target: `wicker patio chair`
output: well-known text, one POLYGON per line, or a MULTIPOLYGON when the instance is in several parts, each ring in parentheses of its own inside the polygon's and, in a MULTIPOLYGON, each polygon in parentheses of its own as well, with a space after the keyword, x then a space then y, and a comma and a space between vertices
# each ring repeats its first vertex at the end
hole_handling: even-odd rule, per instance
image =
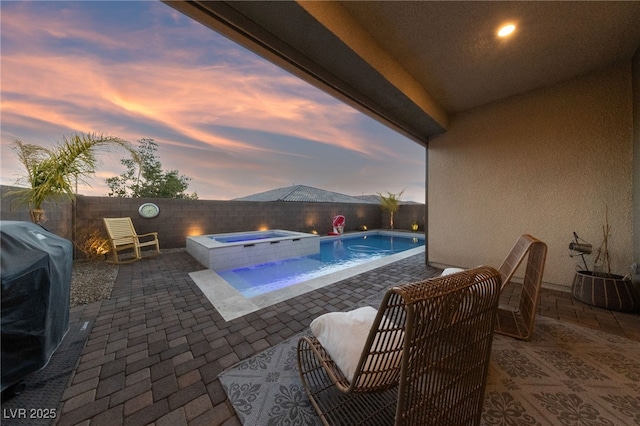
POLYGON ((526 267, 517 307, 500 305, 498 310, 496 332, 523 340, 529 340, 533 331, 539 302, 542 279, 546 257, 547 245, 543 242, 531 236, 525 234, 518 239, 507 257, 499 269, 502 280, 502 291, 509 285, 515 272, 526 256, 526 267))
POLYGON ((141 259, 141 247, 154 246, 156 254, 160 253, 158 237, 158 233, 154 232, 143 234, 137 234, 130 217, 124 217, 122 218, 103 218, 104 223, 109 237, 114 258, 113 263, 121 264, 122 263, 130 263, 141 259), (118 255, 118 252, 129 249, 133 249, 134 257, 125 261, 121 260, 118 255), (144 239, 148 241, 140 241, 144 239))
MULTIPOLYGON (((388 290, 373 319, 355 369, 350 379, 337 364, 336 347, 322 344, 321 339, 313 335, 302 337, 298 344, 298 366, 304 387, 315 409, 325 425, 379 424, 384 425, 457 425, 478 424, 480 420, 501 283, 498 271, 490 267, 480 267, 451 275, 394 287, 388 290)), ((334 336, 337 341, 348 342, 358 336, 334 336)))

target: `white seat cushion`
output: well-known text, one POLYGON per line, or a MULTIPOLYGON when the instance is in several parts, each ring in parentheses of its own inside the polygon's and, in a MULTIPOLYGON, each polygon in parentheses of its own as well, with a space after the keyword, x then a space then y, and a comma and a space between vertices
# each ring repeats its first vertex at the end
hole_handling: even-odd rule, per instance
POLYGON ((313 320, 310 326, 311 331, 322 345, 345 376, 351 381, 352 379, 377 312, 374 308, 368 306, 347 312, 333 312, 322 315, 313 320))
POLYGON ((441 276, 444 276, 453 274, 465 271, 467 269, 460 268, 456 268, 450 267, 452 268, 445 268, 441 274, 441 276))
MULTIPOLYGON (((353 378, 371 328, 377 314, 377 310, 369 306, 346 312, 334 312, 325 314, 313 320, 310 326, 312 332, 328 353, 346 378, 351 382, 353 378)), ((401 352, 391 355, 390 362, 395 366, 399 365, 401 352)), ((401 346, 404 334, 401 332, 395 335, 394 342, 401 346)))

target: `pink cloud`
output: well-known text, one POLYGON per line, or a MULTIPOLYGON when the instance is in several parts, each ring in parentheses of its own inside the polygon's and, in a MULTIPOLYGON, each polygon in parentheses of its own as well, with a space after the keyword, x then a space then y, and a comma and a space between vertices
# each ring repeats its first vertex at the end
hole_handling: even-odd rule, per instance
MULTIPOLYGON (((222 143, 230 148, 253 149, 233 141, 205 138, 197 126, 207 124, 250 128, 317 141, 368 154, 372 149, 366 140, 355 135, 346 136, 344 130, 359 113, 321 94, 298 79, 257 58, 243 66, 218 65, 208 66, 190 64, 197 56, 197 52, 187 49, 164 51, 162 46, 152 41, 153 31, 141 32, 132 42, 131 35, 117 33, 103 34, 93 30, 91 19, 74 15, 75 10, 66 10, 55 16, 35 16, 12 10, 4 13, 3 31, 31 47, 22 54, 3 58, 3 87, 10 91, 22 93, 34 92, 40 102, 62 99, 76 104, 73 109, 79 111, 96 108, 114 113, 137 115, 162 121, 189 137, 215 144, 222 143), (150 54, 158 60, 141 59, 124 63, 114 63, 102 58, 46 50, 44 40, 50 37, 73 40, 78 39, 113 51, 146 49, 162 51, 150 54), (287 87, 298 95, 282 94, 281 87, 287 87), (10 23, 5 29, 4 22, 10 23)), ((76 130, 86 126, 86 117, 67 118, 65 125, 76 130)), ((52 112, 46 115, 59 124, 60 114, 52 112)), ((68 108, 63 114, 70 115, 68 108)))
MULTIPOLYGON (((161 145, 162 163, 194 177, 194 184, 204 188, 208 185, 224 193, 247 194, 253 192, 252 181, 270 185, 291 180, 278 175, 244 180, 240 183, 211 176, 211 171, 241 171, 248 175, 265 174, 265 160, 277 162, 280 171, 300 172, 292 158, 302 161, 310 158, 303 150, 278 148, 216 131, 216 127, 246 129, 310 141, 340 149, 341 155, 348 153, 369 159, 374 163, 396 159, 424 164, 424 156, 418 160, 385 139, 402 140, 395 134, 367 130, 361 114, 276 67, 236 47, 224 50, 225 61, 204 60, 202 47, 168 48, 167 43, 193 33, 202 38, 212 37, 211 31, 193 22, 186 28, 139 28, 133 32, 96 30, 96 18, 81 8, 69 8, 57 14, 34 14, 27 6, 3 8, 2 39, 22 46, 20 50, 2 51, 2 107, 3 121, 2 142, 2 183, 8 183, 5 172, 16 168, 4 152, 12 137, 23 137, 18 132, 46 135, 48 125, 57 132, 43 139, 28 142, 47 143, 73 131, 102 132, 119 136, 132 141, 144 137, 154 137, 161 145), (94 49, 62 48, 64 41, 80 40, 94 49), (109 52, 128 59, 110 59, 109 52), (227 153, 226 162, 218 159, 221 152, 227 153)), ((104 195, 103 178, 122 172, 116 157, 107 159, 96 179, 96 188, 85 190, 92 195, 104 195)), ((169 14, 177 20, 185 18, 160 3, 152 12, 169 14)), ((367 173, 366 178, 373 179, 376 173, 367 173)))

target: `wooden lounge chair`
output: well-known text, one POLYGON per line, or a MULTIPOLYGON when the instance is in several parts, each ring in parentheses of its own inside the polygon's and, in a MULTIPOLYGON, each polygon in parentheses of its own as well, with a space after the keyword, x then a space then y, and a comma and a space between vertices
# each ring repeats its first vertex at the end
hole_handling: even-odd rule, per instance
POLYGON ((364 307, 348 313, 330 313, 317 318, 310 326, 314 335, 302 337, 298 344, 298 365, 304 387, 314 407, 325 425, 383 424, 448 425, 478 424, 480 420, 501 282, 498 271, 490 267, 479 267, 451 275, 394 287, 388 290, 378 310, 374 310, 370 327, 365 318, 369 315, 364 307), (362 340, 362 336, 348 332, 352 329, 368 329, 360 355, 345 364, 344 346, 362 340), (341 322, 345 315, 356 318, 352 327, 341 322), (343 333, 324 333, 328 330, 339 330, 343 333))
POLYGON ((543 242, 531 236, 525 234, 518 239, 499 269, 502 280, 502 292, 510 284, 513 276, 525 257, 527 257, 525 273, 519 297, 518 307, 508 307, 500 306, 498 310, 496 332, 524 340, 530 339, 533 330, 539 302, 542 279, 546 257, 547 245, 543 242))
POLYGON ((103 218, 104 223, 110 240, 114 258, 113 263, 121 264, 122 263, 130 263, 135 261, 141 259, 141 247, 154 246, 156 254, 160 253, 158 237, 158 233, 154 232, 143 234, 137 234, 130 217, 123 218, 103 218), (118 252, 129 249, 133 249, 134 257, 124 261, 119 259, 118 252), (147 241, 140 241, 144 239, 147 241))

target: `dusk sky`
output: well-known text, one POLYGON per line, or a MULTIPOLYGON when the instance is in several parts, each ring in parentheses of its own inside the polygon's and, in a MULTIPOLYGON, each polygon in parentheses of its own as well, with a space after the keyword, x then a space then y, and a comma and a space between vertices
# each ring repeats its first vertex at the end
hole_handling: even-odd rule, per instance
MULTIPOLYGON (((17 2, 1 0, 1 184, 13 186, 20 169, 15 155, 8 147, 15 137, 27 142, 48 146, 75 132, 94 132, 117 136, 136 144, 138 139, 153 138, 159 145, 158 156, 165 170, 174 169, 192 178, 187 193, 197 192, 200 199, 227 200, 298 183, 351 195, 405 191, 402 200, 424 202, 425 162, 424 148, 158 1, 117 1, 65 2, 51 1, 17 2)), ((91 187, 79 187, 79 194, 106 196, 105 178, 118 175, 126 169, 119 163, 126 153, 115 150, 99 157, 102 163, 97 174, 90 181, 91 187)))

